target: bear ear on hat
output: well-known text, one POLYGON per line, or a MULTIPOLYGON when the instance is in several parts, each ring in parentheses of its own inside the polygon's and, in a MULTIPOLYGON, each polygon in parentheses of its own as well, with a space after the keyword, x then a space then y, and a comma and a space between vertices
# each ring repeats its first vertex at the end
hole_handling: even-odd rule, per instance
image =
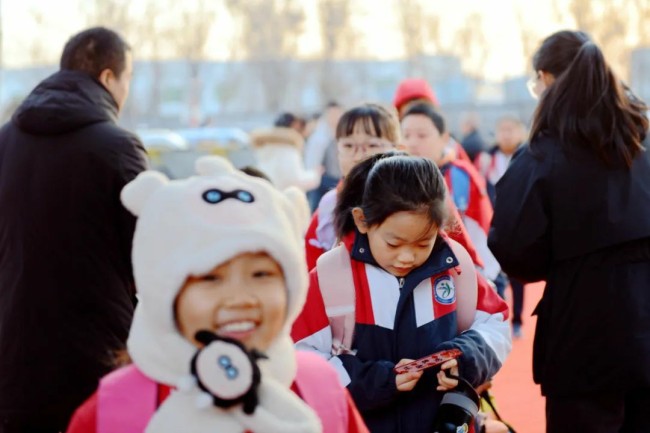
POLYGON ((224 158, 217 156, 205 156, 196 160, 195 167, 197 174, 205 176, 208 175, 214 175, 232 173, 236 171, 234 167, 230 161, 224 158))
POLYGON ((169 179, 163 174, 152 170, 148 170, 141 173, 133 180, 124 187, 121 192, 121 200, 124 206, 135 216, 139 216, 145 204, 152 195, 156 191, 168 183, 169 179))

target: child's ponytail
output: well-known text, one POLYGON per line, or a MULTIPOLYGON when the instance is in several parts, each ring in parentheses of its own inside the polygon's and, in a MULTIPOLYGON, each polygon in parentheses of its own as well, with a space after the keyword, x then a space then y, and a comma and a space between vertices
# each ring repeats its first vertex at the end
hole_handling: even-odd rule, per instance
POLYGON ((341 239, 355 228, 352 211, 356 207, 363 208, 365 223, 369 226, 380 225, 391 215, 398 212, 415 212, 427 215, 432 224, 442 228, 447 218, 446 189, 444 179, 438 168, 428 159, 408 156, 405 152, 388 152, 375 155, 356 165, 347 176, 342 189, 339 193, 337 205, 334 212, 334 223, 337 235, 341 239))
POLYGON ((407 153, 399 151, 390 151, 373 155, 354 166, 354 167, 346 177, 342 188, 337 195, 337 204, 334 211, 334 227, 338 239, 342 239, 345 235, 354 230, 355 226, 351 211, 356 207, 361 206, 368 176, 375 163, 384 158, 401 155, 407 157, 407 153))

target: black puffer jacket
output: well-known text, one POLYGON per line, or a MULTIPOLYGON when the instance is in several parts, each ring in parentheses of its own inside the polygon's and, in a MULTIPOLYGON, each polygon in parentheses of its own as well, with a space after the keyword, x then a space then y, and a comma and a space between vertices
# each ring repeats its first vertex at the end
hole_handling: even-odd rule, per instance
POLYGON ((489 245, 506 273, 524 281, 547 280, 543 298, 537 309, 538 318, 534 351, 534 377, 545 395, 559 397, 598 392, 617 391, 650 386, 650 152, 646 150, 636 157, 630 170, 609 168, 590 152, 578 146, 563 148, 556 139, 546 136, 536 139, 534 151, 525 146, 515 157, 506 173, 497 184, 495 213, 489 238, 489 245))
POLYGON ((134 307, 134 289, 130 258, 131 243, 135 220, 121 205, 119 195, 122 187, 146 167, 144 149, 137 137, 116 125, 117 105, 112 97, 99 82, 80 72, 60 71, 39 84, 15 113, 12 120, 0 130, 0 420, 9 425, 40 425, 64 429, 72 410, 94 391, 100 377, 109 371, 114 350, 124 347, 134 307))

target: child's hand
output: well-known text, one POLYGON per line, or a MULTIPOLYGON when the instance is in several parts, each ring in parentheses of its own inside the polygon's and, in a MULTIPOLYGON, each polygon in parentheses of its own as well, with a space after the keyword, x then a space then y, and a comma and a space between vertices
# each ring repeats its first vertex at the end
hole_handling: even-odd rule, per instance
MULTIPOLYGON (((396 375, 396 384, 398 391, 411 391, 415 386, 423 374, 423 370, 419 371, 413 372, 408 372, 396 375)), ((398 367, 413 361, 412 359, 403 359, 398 362, 397 367, 398 367)))
POLYGON ((447 377, 444 370, 448 370, 453 376, 459 376, 458 363, 456 359, 452 359, 442 364, 440 372, 437 373, 437 376, 439 385, 436 389, 439 391, 448 391, 454 388, 458 385, 458 380, 447 377))

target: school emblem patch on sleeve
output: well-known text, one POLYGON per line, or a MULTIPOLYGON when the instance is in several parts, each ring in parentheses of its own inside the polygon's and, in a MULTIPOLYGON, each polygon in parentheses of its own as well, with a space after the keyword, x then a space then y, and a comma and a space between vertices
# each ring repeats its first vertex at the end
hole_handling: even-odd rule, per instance
POLYGON ((450 275, 445 275, 436 279, 434 287, 435 299, 439 303, 447 305, 454 303, 456 298, 455 293, 455 287, 452 279, 450 275))

